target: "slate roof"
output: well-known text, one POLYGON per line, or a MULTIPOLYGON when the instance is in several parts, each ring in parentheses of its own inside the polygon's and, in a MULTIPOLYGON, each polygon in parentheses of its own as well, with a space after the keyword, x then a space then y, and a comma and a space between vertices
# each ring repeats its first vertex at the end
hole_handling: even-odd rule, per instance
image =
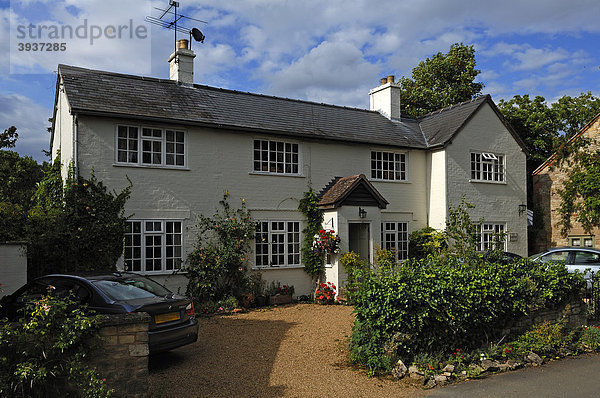
POLYGON ((318 205, 320 208, 335 208, 341 206, 346 198, 347 198, 360 186, 364 187, 373 200, 377 203, 380 208, 385 208, 389 203, 368 180, 364 174, 355 175, 341 178, 337 177, 322 191, 318 205))
POLYGON ((64 65, 59 65, 58 69, 72 112, 193 125, 293 136, 299 138, 323 139, 422 149, 443 145, 455 135, 483 103, 488 102, 495 109, 493 102, 489 96, 483 96, 424 116, 417 119, 405 118, 390 120, 375 111, 324 104, 242 92, 201 85, 183 86, 171 80, 128 75, 64 65))

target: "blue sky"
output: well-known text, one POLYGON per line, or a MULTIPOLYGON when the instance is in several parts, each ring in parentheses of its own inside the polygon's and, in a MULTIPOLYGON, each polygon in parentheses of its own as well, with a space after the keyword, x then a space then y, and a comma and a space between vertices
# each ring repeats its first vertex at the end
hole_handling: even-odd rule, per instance
MULTIPOLYGON (((418 62, 438 52, 447 52, 451 44, 460 42, 475 46, 479 79, 496 102, 520 94, 541 95, 551 102, 564 95, 574 96, 587 91, 600 96, 600 4, 595 0, 506 0, 502 2, 475 0, 452 1, 432 0, 327 0, 239 0, 226 2, 221 0, 180 0, 180 13, 208 22, 181 21, 188 28, 197 27, 207 36, 204 44, 195 43, 195 82, 225 88, 362 108, 368 108, 368 90, 377 85, 380 77, 388 75, 407 76, 418 62)), ((118 0, 0 0, 0 53, 7 55, 0 59, 0 130, 16 125, 20 136, 16 150, 39 161, 46 160, 41 150, 49 148, 48 118, 52 117, 57 64, 61 63, 103 70, 168 78, 168 58, 173 48, 173 33, 143 21, 146 15, 159 16, 160 12, 152 7, 167 8, 168 1, 118 0), (82 26, 85 20, 86 38, 42 39, 20 34, 19 26, 82 26), (102 36, 90 43, 92 25, 112 33, 111 26, 127 25, 141 29, 142 35, 115 37, 102 36), (66 50, 47 53, 17 50, 19 43, 44 42, 66 42, 66 50)))

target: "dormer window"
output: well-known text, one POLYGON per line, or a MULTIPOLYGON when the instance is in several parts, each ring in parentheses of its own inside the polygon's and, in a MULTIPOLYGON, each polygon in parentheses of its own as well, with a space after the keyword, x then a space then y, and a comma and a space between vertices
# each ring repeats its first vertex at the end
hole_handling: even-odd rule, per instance
POLYGON ((504 155, 488 152, 471 152, 471 181, 492 182, 505 182, 505 174, 504 155))

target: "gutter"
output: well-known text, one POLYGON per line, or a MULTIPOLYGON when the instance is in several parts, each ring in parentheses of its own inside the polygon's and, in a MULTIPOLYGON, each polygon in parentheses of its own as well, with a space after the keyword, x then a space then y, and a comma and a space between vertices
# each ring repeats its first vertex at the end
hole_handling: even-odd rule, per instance
POLYGON ((74 112, 73 119, 73 175, 76 182, 79 176, 78 163, 78 114, 74 112))

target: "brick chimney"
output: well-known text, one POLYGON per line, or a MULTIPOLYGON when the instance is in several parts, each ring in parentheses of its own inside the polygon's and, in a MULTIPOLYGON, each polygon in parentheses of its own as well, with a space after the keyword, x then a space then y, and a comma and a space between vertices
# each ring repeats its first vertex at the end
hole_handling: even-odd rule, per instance
POLYGON ((175 52, 171 54, 168 60, 170 64, 170 79, 186 85, 193 85, 193 60, 196 56, 193 51, 189 49, 189 41, 186 39, 181 39, 177 41, 177 48, 175 52))
POLYGON ((395 77, 391 75, 380 79, 380 84, 378 87, 374 88, 369 91, 370 103, 370 110, 376 110, 389 119, 393 119, 400 118, 400 84, 395 82, 395 77))

